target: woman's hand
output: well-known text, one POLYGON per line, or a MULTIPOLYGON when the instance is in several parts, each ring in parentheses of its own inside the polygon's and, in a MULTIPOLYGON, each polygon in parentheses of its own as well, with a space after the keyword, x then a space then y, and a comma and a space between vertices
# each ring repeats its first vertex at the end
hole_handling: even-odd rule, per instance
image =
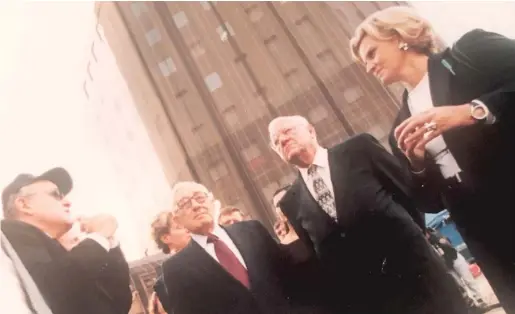
POLYGON ((427 143, 448 130, 463 126, 473 125, 476 121, 472 117, 470 104, 463 104, 465 105, 435 107, 420 114, 412 116, 404 121, 394 130, 394 135, 401 151, 407 151, 407 147, 414 143, 420 148, 425 147, 427 143))
POLYGON ((399 147, 409 161, 411 165, 412 171, 419 172, 424 170, 424 162, 426 149, 425 148, 425 143, 421 141, 411 141, 403 147, 405 147, 404 151, 401 147, 399 147))

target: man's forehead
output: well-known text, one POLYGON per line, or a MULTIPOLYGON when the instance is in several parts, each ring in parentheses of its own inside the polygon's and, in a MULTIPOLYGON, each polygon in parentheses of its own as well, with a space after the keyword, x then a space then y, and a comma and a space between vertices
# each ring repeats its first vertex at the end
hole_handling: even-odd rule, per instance
POLYGON ((184 199, 195 195, 198 194, 205 194, 205 190, 204 192, 200 187, 196 187, 192 186, 193 187, 185 187, 177 191, 175 195, 175 198, 178 200, 184 199))

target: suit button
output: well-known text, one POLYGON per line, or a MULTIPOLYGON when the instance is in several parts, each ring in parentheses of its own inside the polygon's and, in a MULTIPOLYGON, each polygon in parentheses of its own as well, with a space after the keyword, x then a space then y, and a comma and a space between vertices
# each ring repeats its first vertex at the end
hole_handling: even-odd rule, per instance
POLYGON ((343 233, 340 233, 341 238, 345 238, 346 236, 346 234, 342 232, 343 233))

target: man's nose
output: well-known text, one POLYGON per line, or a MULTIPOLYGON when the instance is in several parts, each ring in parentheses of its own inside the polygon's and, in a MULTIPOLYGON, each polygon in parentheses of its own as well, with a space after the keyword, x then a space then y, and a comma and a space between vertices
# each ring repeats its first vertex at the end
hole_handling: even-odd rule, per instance
POLYGON ((281 134, 279 137, 279 144, 280 142, 281 146, 284 146, 290 139, 290 137, 284 134, 281 134))
POLYGON ((63 206, 67 208, 70 208, 71 206, 71 202, 66 198, 65 197, 62 201, 63 206))

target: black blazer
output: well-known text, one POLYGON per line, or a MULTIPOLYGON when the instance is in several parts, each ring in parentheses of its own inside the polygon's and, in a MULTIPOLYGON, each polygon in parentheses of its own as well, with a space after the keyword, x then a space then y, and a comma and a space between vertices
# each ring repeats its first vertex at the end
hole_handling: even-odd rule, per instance
MULTIPOLYGON (((446 132, 443 136, 449 149, 462 169, 487 198, 497 202, 496 207, 505 208, 506 205, 514 205, 515 171, 515 151, 514 147, 515 133, 514 115, 515 111, 515 40, 509 39, 501 35, 477 29, 464 34, 453 46, 440 53, 430 56, 428 63, 428 71, 432 101, 435 106, 459 105, 467 103, 475 99, 482 101, 497 118, 495 125, 475 125, 446 132)), ((412 176, 415 183, 415 194, 419 209, 426 212, 438 212, 446 208, 447 204, 442 201, 441 192, 446 187, 438 167, 430 158, 426 158, 426 176, 412 176)), ((405 90, 403 97, 403 105, 394 122, 389 139, 393 154, 399 159, 405 168, 409 169, 409 162, 398 147, 393 132, 400 123, 411 116, 407 102, 408 94, 405 90)))
POLYGON ((1 223, 1 229, 9 240, 35 282, 53 313, 58 314, 82 313, 87 314, 123 314, 129 312, 132 301, 132 297, 129 285, 130 281, 128 265, 119 247, 108 252, 93 240, 86 239, 79 244, 69 252, 56 240, 49 237, 39 229, 29 224, 20 221, 4 220, 1 223))
POLYGON ((228 273, 202 248, 193 240, 188 246, 167 260, 162 265, 164 280, 168 294, 168 303, 174 314, 257 314, 292 313, 285 290, 283 278, 286 269, 279 246, 268 233, 266 229, 257 221, 246 221, 231 225, 225 229, 238 249, 244 260, 248 271, 251 287, 250 291, 228 273))
POLYGON ((360 134, 328 150, 329 163, 337 210, 338 223, 330 218, 320 207, 312 196, 300 175, 281 201, 280 206, 302 241, 316 252, 322 262, 327 273, 326 283, 331 291, 335 306, 353 313, 465 313, 466 309, 458 289, 446 272, 445 266, 426 241, 421 229, 410 214, 417 212, 410 199, 409 184, 396 159, 385 150, 374 137, 368 134, 360 134))
POLYGON ((156 293, 158 298, 162 305, 164 310, 169 314, 174 314, 173 310, 168 303, 169 298, 168 295, 164 281, 164 279, 163 275, 159 275, 153 287, 153 288, 156 293))

